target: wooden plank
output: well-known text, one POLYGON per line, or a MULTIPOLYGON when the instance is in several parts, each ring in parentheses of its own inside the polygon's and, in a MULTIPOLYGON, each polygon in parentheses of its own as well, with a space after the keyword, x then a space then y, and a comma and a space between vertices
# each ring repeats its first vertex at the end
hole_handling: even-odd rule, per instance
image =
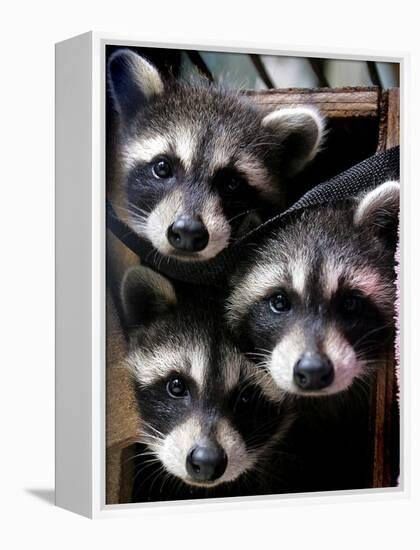
POLYGON ((132 464, 127 462, 130 445, 139 440, 139 417, 135 397, 133 393, 131 375, 125 367, 120 366, 126 355, 127 347, 111 292, 107 289, 106 304, 106 347, 107 351, 106 358, 106 491, 106 504, 113 504, 130 501, 126 499, 131 489, 132 469, 132 464))
POLYGON ((388 351, 387 358, 382 367, 378 370, 374 392, 372 394, 373 451, 373 462, 372 487, 378 488, 391 486, 392 482, 392 472, 391 457, 392 453, 391 444, 391 435, 393 427, 392 403, 395 396, 395 350, 393 344, 388 351))
POLYGON ((282 106, 312 105, 318 108, 322 114, 331 118, 364 117, 376 117, 379 113, 379 90, 373 87, 371 88, 338 88, 334 89, 326 88, 304 89, 294 88, 277 90, 257 91, 246 91, 246 95, 253 97, 260 106, 268 110, 272 110, 282 106))
POLYGON ((399 88, 393 88, 383 92, 381 99, 380 100, 380 130, 378 147, 378 151, 382 151, 400 144, 400 111, 399 88))
MULTIPOLYGON (((393 344, 389 349, 384 367, 378 371, 375 388, 372 393, 372 415, 371 428, 373 435, 372 487, 386 487, 392 485, 393 459, 394 452, 391 445, 395 445, 392 436, 398 422, 393 405, 398 391, 396 380, 395 363, 395 348, 393 344)), ((380 120, 378 146, 377 150, 382 151, 399 144, 399 125, 400 117, 399 110, 399 88, 394 88, 382 92, 379 103, 379 116, 380 120)))
POLYGON ((137 404, 133 389, 131 372, 123 364, 127 352, 125 339, 120 326, 118 316, 111 293, 107 290, 107 319, 106 344, 107 348, 106 393, 106 442, 107 448, 122 448, 137 441, 139 437, 140 424, 137 404))

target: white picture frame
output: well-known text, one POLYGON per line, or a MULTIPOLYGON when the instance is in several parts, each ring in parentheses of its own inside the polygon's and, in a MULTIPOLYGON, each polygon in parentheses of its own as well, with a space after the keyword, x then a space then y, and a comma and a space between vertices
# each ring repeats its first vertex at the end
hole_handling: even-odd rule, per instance
MULTIPOLYGON (((105 517, 111 515, 143 513, 164 507, 213 507, 270 506, 297 501, 301 498, 317 501, 326 497, 332 499, 362 499, 399 498, 405 492, 407 467, 404 449, 404 405, 401 412, 401 462, 404 475, 400 487, 395 488, 300 495, 278 495, 271 497, 253 497, 187 502, 105 505, 105 163, 105 45, 129 45, 186 49, 202 49, 227 52, 245 52, 345 59, 367 59, 400 63, 402 105, 401 109, 402 145, 401 169, 403 181, 405 174, 404 136, 404 102, 407 55, 378 55, 374 51, 358 54, 334 51, 310 52, 296 48, 278 48, 267 45, 256 48, 225 42, 198 44, 164 44, 94 32, 90 32, 56 44, 56 505, 91 518, 105 517)), ((405 375, 401 379, 401 394, 404 398, 405 375)), ((402 191, 402 210, 406 199, 402 191)))

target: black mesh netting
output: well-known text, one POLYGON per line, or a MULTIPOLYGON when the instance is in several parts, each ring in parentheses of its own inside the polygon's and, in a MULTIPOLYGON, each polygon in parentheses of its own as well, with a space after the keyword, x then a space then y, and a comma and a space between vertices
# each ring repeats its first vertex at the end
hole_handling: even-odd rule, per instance
POLYGON ((309 191, 287 210, 266 222, 232 244, 213 259, 201 262, 186 262, 164 257, 157 252, 150 243, 132 232, 125 223, 118 219, 111 205, 107 203, 107 226, 122 242, 141 258, 142 263, 147 265, 171 278, 189 283, 221 286, 225 284, 226 277, 235 267, 248 251, 250 247, 254 248, 269 232, 285 223, 288 215, 301 209, 333 201, 349 198, 391 179, 399 180, 399 147, 395 147, 386 151, 375 155, 363 161, 342 173, 318 185, 309 191))

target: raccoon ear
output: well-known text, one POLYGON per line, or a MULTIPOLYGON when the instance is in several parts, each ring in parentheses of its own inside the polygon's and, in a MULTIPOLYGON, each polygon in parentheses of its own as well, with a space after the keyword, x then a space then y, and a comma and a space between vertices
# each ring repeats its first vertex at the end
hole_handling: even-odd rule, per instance
POLYGON ((111 55, 108 61, 108 77, 111 91, 117 111, 125 118, 129 118, 137 113, 137 111, 154 96, 158 95, 163 92, 164 87, 163 82, 156 68, 143 58, 137 54, 130 50, 118 50, 111 55))
POLYGON ((360 197, 357 204, 354 215, 354 222, 356 226, 371 229, 386 240, 390 244, 395 245, 396 243, 399 213, 399 206, 400 186, 397 181, 387 181, 360 197))
POLYGON ((306 163, 313 159, 318 152, 322 141, 325 125, 324 120, 316 110, 305 107, 294 107, 276 110, 270 113, 263 118, 262 123, 263 127, 274 133, 277 142, 279 146, 281 156, 280 159, 282 173, 289 177, 294 175, 302 169, 306 163))
POLYGON ((146 267, 140 266, 136 266, 128 270, 124 276, 121 287, 121 295, 124 315, 128 326, 132 326, 140 324, 146 324, 152 321, 158 316, 170 310, 176 303, 176 294, 173 286, 166 278, 146 267))

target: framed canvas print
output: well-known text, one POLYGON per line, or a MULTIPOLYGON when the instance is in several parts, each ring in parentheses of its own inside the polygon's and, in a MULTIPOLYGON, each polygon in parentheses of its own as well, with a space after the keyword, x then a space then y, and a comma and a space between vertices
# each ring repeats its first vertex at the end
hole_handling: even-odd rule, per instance
POLYGON ((404 58, 206 45, 161 44, 88 33, 56 45, 56 504, 91 517, 160 505, 223 504, 313 496, 402 490, 400 407, 399 297, 400 195, 400 81, 404 58))

